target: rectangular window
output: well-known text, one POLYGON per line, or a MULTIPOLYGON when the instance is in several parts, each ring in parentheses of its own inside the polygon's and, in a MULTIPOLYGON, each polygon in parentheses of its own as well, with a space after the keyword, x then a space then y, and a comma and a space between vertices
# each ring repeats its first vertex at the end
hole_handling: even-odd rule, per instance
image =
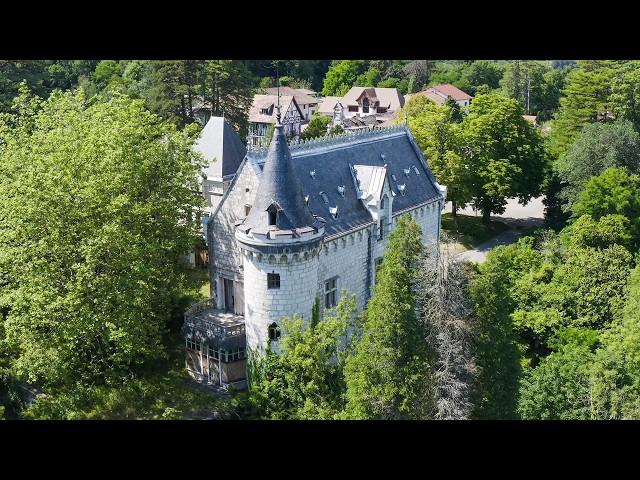
POLYGON ((349 112, 358 112, 358 108, 360 107, 357 106, 349 106, 348 109, 349 112))
POLYGON ((280 287, 280 275, 275 273, 268 273, 267 275, 268 285, 268 289, 279 289, 280 287))
POLYGON ((208 353, 209 357, 214 359, 217 360, 219 359, 219 350, 211 346, 208 346, 208 353))
POLYGON ((335 277, 325 282, 325 308, 334 308, 337 304, 337 277, 335 277))
POLYGON ((201 343, 196 340, 193 340, 187 337, 186 342, 186 347, 189 349, 197 351, 201 351, 201 343))
POLYGON ((378 278, 377 280, 379 270, 382 264, 383 259, 384 258, 380 257, 375 260, 374 265, 375 277, 374 282, 376 283, 378 282, 378 278))
POLYGON ((378 239, 380 241, 384 239, 384 229, 385 219, 383 216, 381 219, 380 217, 378 229, 379 230, 378 239))

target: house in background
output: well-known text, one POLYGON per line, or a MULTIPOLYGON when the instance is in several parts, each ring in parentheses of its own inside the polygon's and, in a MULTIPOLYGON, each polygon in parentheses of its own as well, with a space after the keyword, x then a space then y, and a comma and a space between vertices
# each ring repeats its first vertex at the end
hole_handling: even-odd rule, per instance
POLYGON ((465 92, 450 84, 443 84, 427 88, 427 89, 412 95, 408 95, 404 98, 407 100, 414 95, 424 95, 438 105, 444 105, 449 97, 453 98, 460 107, 467 108, 470 104, 473 97, 465 92))
POLYGON ((363 87, 352 87, 341 100, 342 105, 346 108, 345 117, 349 118, 357 115, 361 117, 374 114, 385 117, 382 121, 395 112, 401 109, 404 104, 404 98, 397 89, 393 88, 363 87))
POLYGON ((318 99, 304 92, 311 92, 310 90, 296 89, 286 86, 278 87, 266 88, 265 92, 270 95, 293 96, 301 111, 304 119, 301 123, 306 123, 310 121, 311 117, 318 109, 318 99))
POLYGON ((282 117, 281 121, 286 135, 291 139, 297 140, 301 132, 301 125, 304 120, 304 115, 297 103, 293 95, 280 96, 278 101, 278 94, 274 95, 256 94, 249 112, 249 124, 248 145, 252 147, 262 147, 269 127, 276 124, 276 107, 279 101, 281 107, 282 117))
POLYGON ((401 108, 404 104, 404 97, 394 88, 352 87, 344 97, 325 97, 319 107, 318 113, 332 117, 331 127, 339 125, 345 130, 352 130, 371 129, 384 123, 388 123, 401 108))

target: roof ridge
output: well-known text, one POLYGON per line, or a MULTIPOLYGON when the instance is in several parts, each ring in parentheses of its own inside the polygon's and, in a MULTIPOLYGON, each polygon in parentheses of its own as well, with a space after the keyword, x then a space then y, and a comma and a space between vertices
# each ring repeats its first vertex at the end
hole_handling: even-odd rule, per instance
MULTIPOLYGON (((377 127, 373 129, 349 130, 339 134, 328 135, 311 139, 294 141, 290 143, 289 148, 292 154, 295 152, 308 151, 320 148, 336 146, 358 141, 362 139, 373 139, 377 137, 384 137, 385 135, 407 131, 407 126, 403 123, 384 127, 377 127)), ((266 156, 268 148, 263 146, 262 148, 248 150, 247 154, 255 158, 266 156)))

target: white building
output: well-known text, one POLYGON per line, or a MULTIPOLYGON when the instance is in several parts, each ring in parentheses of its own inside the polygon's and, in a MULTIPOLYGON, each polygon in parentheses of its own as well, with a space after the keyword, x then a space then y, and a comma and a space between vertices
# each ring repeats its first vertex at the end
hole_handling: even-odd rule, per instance
POLYGON ((312 116, 318 109, 318 99, 306 93, 307 92, 311 92, 310 90, 296 89, 286 86, 267 88, 266 87, 265 92, 270 95, 293 96, 302 113, 303 117, 302 123, 306 123, 309 122, 312 116))
POLYGON ((282 118, 285 134, 292 139, 298 139, 301 132, 301 125, 304 120, 304 115, 297 103, 294 96, 290 95, 279 96, 273 95, 255 94, 248 116, 249 124, 248 145, 252 147, 259 147, 263 145, 269 127, 275 125, 276 121, 276 114, 278 101, 281 107, 282 118))
POLYGON ((335 307, 344 289, 356 295, 359 310, 363 309, 372 292, 376 268, 382 260, 390 234, 401 216, 412 216, 422 228, 424 245, 436 252, 439 240, 441 211, 444 206, 446 189, 437 183, 406 125, 347 134, 288 146, 284 128, 278 121, 270 148, 248 152, 231 184, 213 215, 208 228, 212 299, 187 311, 184 329, 187 345, 187 367, 194 376, 206 382, 222 384, 245 380, 247 351, 263 354, 269 339, 277 351, 281 319, 298 314, 308 321, 316 298, 320 298, 323 311, 335 307))

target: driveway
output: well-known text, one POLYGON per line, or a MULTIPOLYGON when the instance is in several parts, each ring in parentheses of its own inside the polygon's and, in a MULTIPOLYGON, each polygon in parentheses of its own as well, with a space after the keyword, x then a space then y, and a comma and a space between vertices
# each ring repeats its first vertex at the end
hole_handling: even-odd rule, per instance
MULTIPOLYGON (((479 245, 475 249, 467 250, 456 255, 457 259, 479 263, 485 260, 487 252, 492 248, 499 245, 504 245, 516 242, 523 231, 529 228, 542 226, 544 219, 544 205, 542 201, 544 197, 542 196, 533 199, 526 205, 522 205, 518 203, 517 199, 509 199, 504 213, 500 215, 492 215, 490 219, 501 221, 508 225, 510 229, 487 241, 479 245)), ((465 209, 457 211, 458 213, 471 216, 481 216, 481 212, 474 211, 470 206, 465 209)), ((449 201, 445 207, 444 213, 451 212, 451 205, 449 201)))

